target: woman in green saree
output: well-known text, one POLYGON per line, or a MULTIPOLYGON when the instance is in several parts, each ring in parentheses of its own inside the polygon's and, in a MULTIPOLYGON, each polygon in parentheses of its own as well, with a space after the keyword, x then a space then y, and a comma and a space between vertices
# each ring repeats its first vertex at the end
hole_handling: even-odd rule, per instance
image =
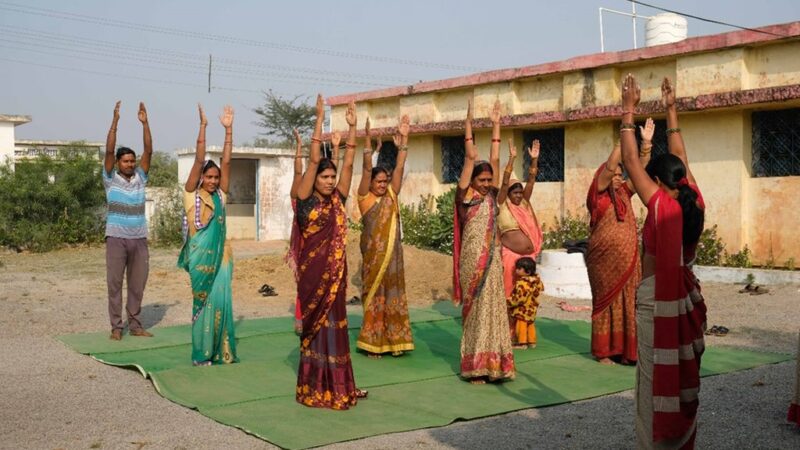
POLYGON ((221 166, 217 166, 212 160, 205 161, 205 132, 207 121, 201 106, 199 106, 200 124, 195 161, 185 185, 184 201, 186 238, 178 260, 178 266, 189 272, 193 296, 192 321, 192 363, 197 366, 237 363, 231 292, 233 263, 230 246, 226 242, 226 221, 225 206, 229 184, 232 136, 233 108, 226 106, 220 120, 225 129, 225 138, 221 166))

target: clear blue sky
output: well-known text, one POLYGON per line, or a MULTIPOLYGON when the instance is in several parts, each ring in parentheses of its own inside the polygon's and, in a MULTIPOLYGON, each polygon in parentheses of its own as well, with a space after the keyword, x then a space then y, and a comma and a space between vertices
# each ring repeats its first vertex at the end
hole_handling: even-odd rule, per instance
MULTIPOLYGON (((322 93, 326 96, 467 74, 471 72, 454 66, 484 69, 525 66, 599 52, 598 6, 628 11, 631 5, 625 0, 497 1, 489 2, 417 0, 397 1, 224 1, 176 0, 170 1, 50 0, 0 0, 0 114, 28 114, 34 122, 16 128, 18 138, 104 141, 115 100, 123 101, 118 143, 141 149, 141 129, 136 117, 137 103, 144 100, 148 108, 156 150, 168 151, 194 145, 197 129, 196 102, 203 102, 210 117, 215 117, 227 102, 236 109, 235 144, 251 141, 260 132, 251 109, 261 103, 260 91, 269 89, 288 95, 322 93), (206 91, 208 54, 216 60, 211 93, 206 91)), ((800 20, 800 0, 747 1, 743 0, 648 0, 654 4, 689 13, 749 27, 800 20)), ((606 14, 606 51, 632 48, 630 19, 606 14)), ((729 31, 733 29, 689 19, 690 37, 729 31)), ((222 130, 215 118, 208 135, 209 144, 221 144, 222 130)), ((659 11, 637 6, 639 13, 651 16, 659 11)), ((644 42, 644 21, 639 23, 639 44, 644 42)))

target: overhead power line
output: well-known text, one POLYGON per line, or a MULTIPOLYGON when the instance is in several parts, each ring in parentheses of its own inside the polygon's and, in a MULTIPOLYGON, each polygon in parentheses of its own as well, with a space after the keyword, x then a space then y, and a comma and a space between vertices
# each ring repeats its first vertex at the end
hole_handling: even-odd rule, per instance
POLYGON ((392 57, 301 46, 297 45, 255 40, 223 35, 150 25, 56 10, 47 8, 35 7, 8 2, 0 2, 0 9, 17 13, 47 17, 118 28, 124 28, 139 31, 222 42, 232 44, 245 45, 291 52, 329 56, 383 63, 387 63, 468 72, 482 70, 475 67, 421 61, 392 57))
POLYGON ((698 16, 661 7, 636 0, 628 0, 629 2, 658 10, 675 14, 694 19, 710 23, 726 26, 743 30, 766 34, 778 37, 787 37, 787 36, 763 30, 746 27, 741 26, 717 20, 705 18, 698 16))
MULTIPOLYGON (((40 43, 10 39, 5 39, 0 29, 0 46, 25 51, 64 57, 65 56, 109 64, 109 63, 120 64, 158 70, 169 70, 205 75, 207 68, 206 63, 181 61, 142 55, 68 48, 59 46, 52 43, 40 43), (131 61, 159 64, 170 67, 163 67, 135 63, 131 61), (184 69, 195 69, 190 72, 184 69)), ((215 68, 216 76, 283 83, 317 85, 348 86, 361 86, 366 87, 387 86, 376 83, 353 80, 340 80, 294 74, 287 74, 273 73, 262 71, 234 69, 224 65, 220 65, 215 68)))
MULTIPOLYGON (((184 59, 205 65, 207 55, 196 54, 171 50, 153 48, 87 38, 79 36, 48 32, 29 28, 0 24, 0 32, 4 29, 12 31, 14 35, 26 36, 36 40, 50 40, 62 44, 68 43, 77 47, 110 49, 138 53, 145 55, 150 59, 154 57, 162 58, 168 56, 177 59, 184 59)), ((412 83, 417 80, 389 75, 379 75, 345 72, 306 67, 302 67, 260 63, 249 60, 221 57, 215 57, 215 61, 242 66, 268 69, 280 72, 298 72, 302 74, 311 73, 331 77, 343 77, 349 80, 354 79, 365 80, 370 79, 386 81, 394 83, 412 83)))

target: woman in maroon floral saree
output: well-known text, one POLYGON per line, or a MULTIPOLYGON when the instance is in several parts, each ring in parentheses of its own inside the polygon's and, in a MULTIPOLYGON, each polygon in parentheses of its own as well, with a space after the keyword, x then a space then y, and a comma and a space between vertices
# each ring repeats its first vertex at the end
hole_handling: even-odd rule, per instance
POLYGON ((345 410, 356 404, 358 398, 366 396, 366 392, 356 389, 351 362, 345 299, 347 284, 346 244, 347 224, 344 206, 351 182, 355 143, 355 104, 350 103, 346 116, 350 129, 340 180, 336 183, 336 166, 330 159, 321 159, 320 146, 321 127, 324 116, 322 97, 317 97, 317 121, 312 141, 308 167, 298 187, 296 220, 301 241, 298 246, 298 291, 302 320, 300 355, 296 396, 298 402, 307 406, 345 410))

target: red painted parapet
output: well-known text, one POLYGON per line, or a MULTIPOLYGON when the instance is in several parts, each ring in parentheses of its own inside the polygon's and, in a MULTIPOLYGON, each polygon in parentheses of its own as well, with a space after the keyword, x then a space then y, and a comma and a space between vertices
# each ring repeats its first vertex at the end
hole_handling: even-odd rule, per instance
POLYGON ((379 99, 470 87, 479 85, 511 81, 526 78, 622 64, 658 58, 719 50, 732 47, 798 37, 800 33, 800 22, 788 23, 756 28, 767 33, 745 30, 691 38, 674 43, 623 51, 591 54, 560 61, 517 68, 501 69, 441 80, 423 82, 407 86, 402 86, 330 97, 326 101, 331 106, 347 104, 351 101, 359 102, 379 99))

